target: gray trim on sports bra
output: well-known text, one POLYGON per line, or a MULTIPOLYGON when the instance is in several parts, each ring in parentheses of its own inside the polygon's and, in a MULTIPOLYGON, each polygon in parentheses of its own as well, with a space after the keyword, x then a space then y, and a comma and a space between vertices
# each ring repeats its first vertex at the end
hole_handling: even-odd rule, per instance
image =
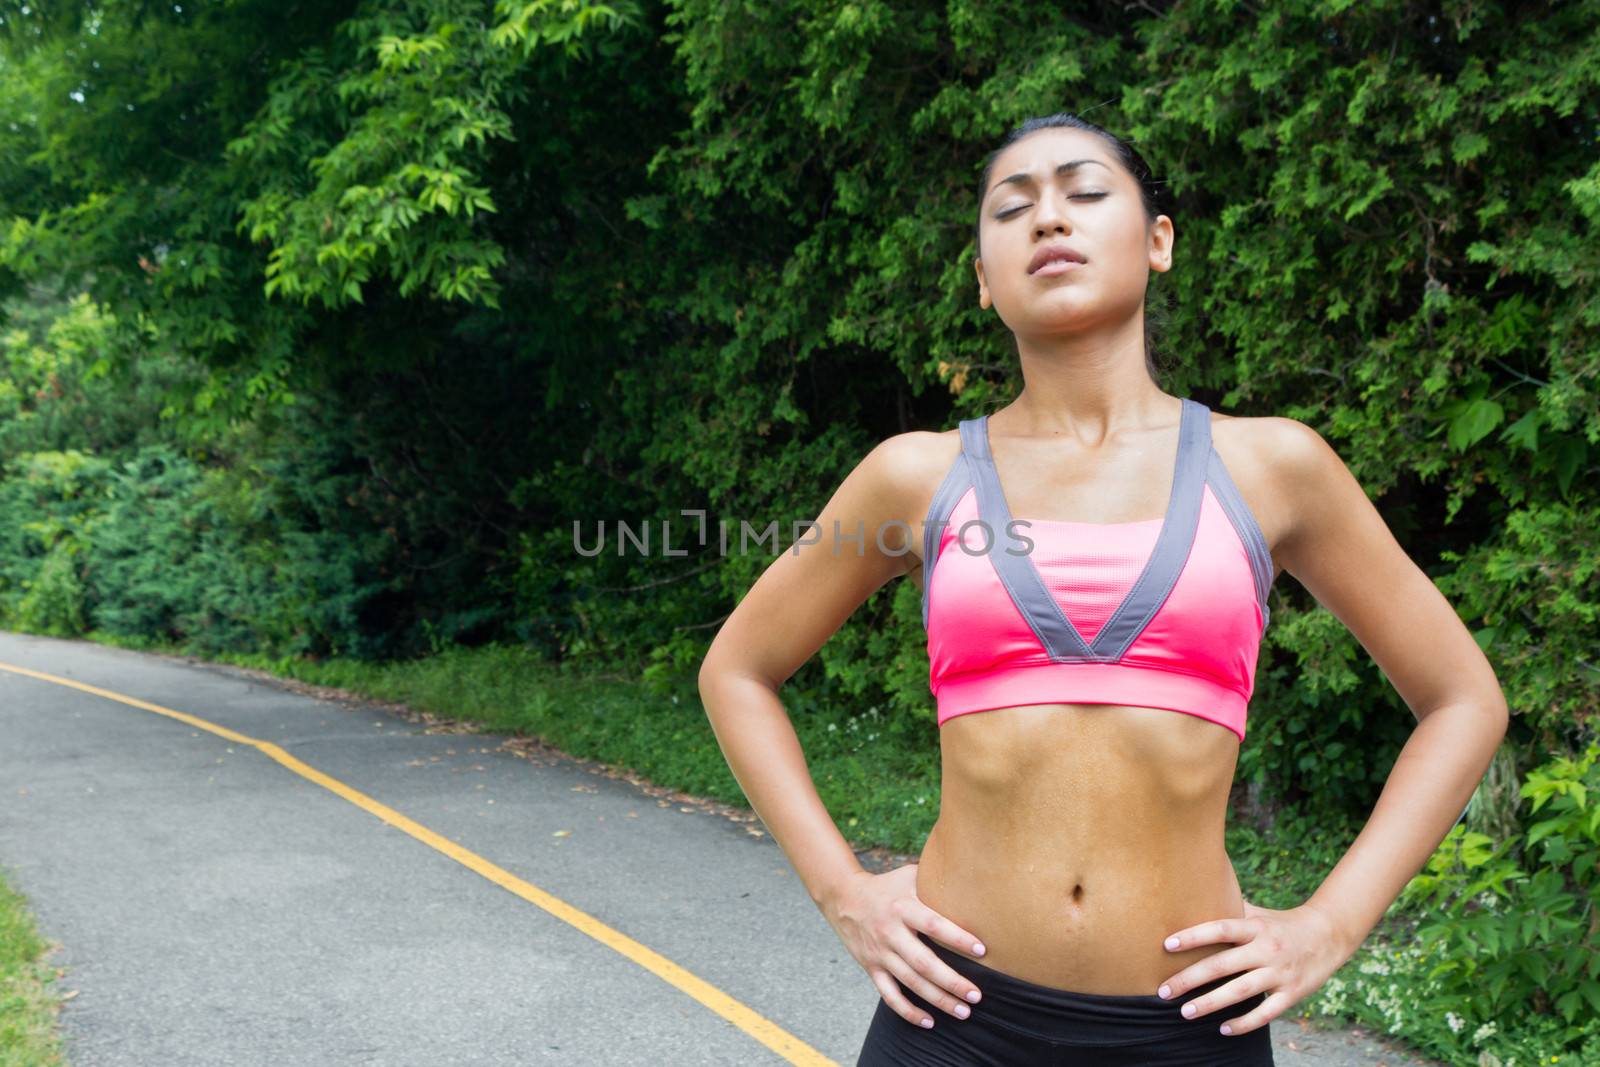
POLYGON ((939 488, 934 495, 924 522, 923 543, 922 619, 926 630, 929 618, 929 591, 930 579, 942 545, 941 533, 953 508, 972 484, 969 464, 963 451, 959 451, 939 488))
POLYGON ((1252 570, 1258 602, 1263 614, 1263 631, 1270 622, 1270 610, 1268 596, 1274 578, 1275 570, 1267 543, 1251 510, 1233 481, 1220 454, 1212 447, 1207 470, 1207 480, 1246 548, 1252 570))
POLYGON ((969 487, 977 487, 979 517, 988 526, 989 554, 1000 580, 1052 659, 1064 662, 1114 662, 1121 657, 1169 596, 1187 560, 1196 531, 1205 486, 1209 483, 1246 549, 1263 621, 1271 619, 1267 601, 1274 571, 1264 536, 1211 441, 1209 408, 1198 402, 1182 397, 1179 438, 1169 502, 1153 552, 1126 597, 1098 633, 1092 646, 1084 641, 1048 589, 1030 557, 1007 550, 1004 538, 1011 519, 989 447, 987 416, 960 422, 961 449, 933 498, 924 525, 923 623, 926 630, 929 619, 929 591, 948 516, 969 487))
POLYGON ((1206 407, 1182 397, 1180 428, 1168 504, 1156 544, 1132 587, 1090 644, 1083 639, 1048 588, 1030 554, 1016 554, 999 541, 1011 527, 1012 516, 998 478, 988 436, 988 415, 961 423, 964 445, 974 466, 979 514, 996 540, 988 556, 1002 582, 1052 660, 1060 662, 1116 662, 1168 597, 1188 556, 1196 531, 1204 487, 1205 461, 1210 448, 1209 419, 1206 407))

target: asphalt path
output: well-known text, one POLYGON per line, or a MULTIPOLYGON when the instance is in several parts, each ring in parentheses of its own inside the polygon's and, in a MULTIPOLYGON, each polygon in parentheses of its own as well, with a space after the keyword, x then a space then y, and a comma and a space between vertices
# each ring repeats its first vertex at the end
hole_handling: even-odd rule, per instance
MULTIPOLYGON (((853 1064, 880 995, 815 908, 781 852, 748 809, 705 801, 527 739, 480 733, 474 727, 229 666, 31 635, 0 633, 0 861, 51 942, 71 1067, 289 1065, 680 1065, 853 1064)), ((1280 1067, 1394 1067, 1425 1063, 1358 1029, 1316 1027, 1281 1018, 1271 1024, 1280 1067)), ((869 870, 910 859, 862 852, 869 870)))

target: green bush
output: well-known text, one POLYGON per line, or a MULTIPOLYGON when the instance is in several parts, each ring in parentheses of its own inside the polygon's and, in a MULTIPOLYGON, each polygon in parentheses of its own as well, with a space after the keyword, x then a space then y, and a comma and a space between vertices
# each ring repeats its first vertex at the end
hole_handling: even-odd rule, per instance
MULTIPOLYGON (((1457 824, 1396 903, 1416 911, 1418 943, 1433 961, 1425 991, 1412 991, 1423 1009, 1449 1021, 1451 1034, 1471 1035, 1490 1022, 1504 1028, 1507 1020, 1529 1014, 1562 1024, 1547 1035, 1562 1051, 1585 1037, 1600 1042, 1600 831, 1600 746, 1597 742, 1577 758, 1558 757, 1530 771, 1519 795, 1531 801, 1521 835, 1500 841, 1457 824)), ((1458 1051, 1468 1050, 1465 1036, 1458 1051)))
POLYGON ((18 600, 14 614, 19 624, 31 631, 59 636, 78 636, 85 631, 84 586, 79 573, 79 562, 84 550, 83 542, 68 531, 50 540, 49 549, 41 560, 33 578, 23 580, 25 592, 18 600))

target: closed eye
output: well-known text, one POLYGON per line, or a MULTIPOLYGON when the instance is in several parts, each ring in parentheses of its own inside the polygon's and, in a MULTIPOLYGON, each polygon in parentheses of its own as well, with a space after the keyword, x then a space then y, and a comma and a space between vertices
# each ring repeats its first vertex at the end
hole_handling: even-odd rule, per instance
MULTIPOLYGON (((1003 221, 1025 209, 1031 205, 1022 205, 999 213, 994 216, 997 221, 1003 221)), ((1073 194, 1067 198, 1074 200, 1081 199, 1098 200, 1110 194, 1105 192, 1073 194)))

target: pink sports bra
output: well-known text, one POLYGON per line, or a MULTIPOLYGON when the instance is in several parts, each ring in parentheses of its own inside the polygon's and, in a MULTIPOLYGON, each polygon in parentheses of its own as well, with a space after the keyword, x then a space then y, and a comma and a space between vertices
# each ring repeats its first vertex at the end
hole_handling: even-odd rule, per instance
POLYGON ((989 444, 987 416, 959 423, 961 450, 934 496, 924 527, 923 612, 938 725, 965 713, 1018 705, 1081 702, 1157 708, 1190 714, 1223 725, 1243 739, 1261 637, 1271 616, 1267 601, 1275 570, 1262 532, 1211 442, 1209 408, 1184 397, 1173 483, 1164 517, 1127 523, 1013 520, 999 483, 989 444))

